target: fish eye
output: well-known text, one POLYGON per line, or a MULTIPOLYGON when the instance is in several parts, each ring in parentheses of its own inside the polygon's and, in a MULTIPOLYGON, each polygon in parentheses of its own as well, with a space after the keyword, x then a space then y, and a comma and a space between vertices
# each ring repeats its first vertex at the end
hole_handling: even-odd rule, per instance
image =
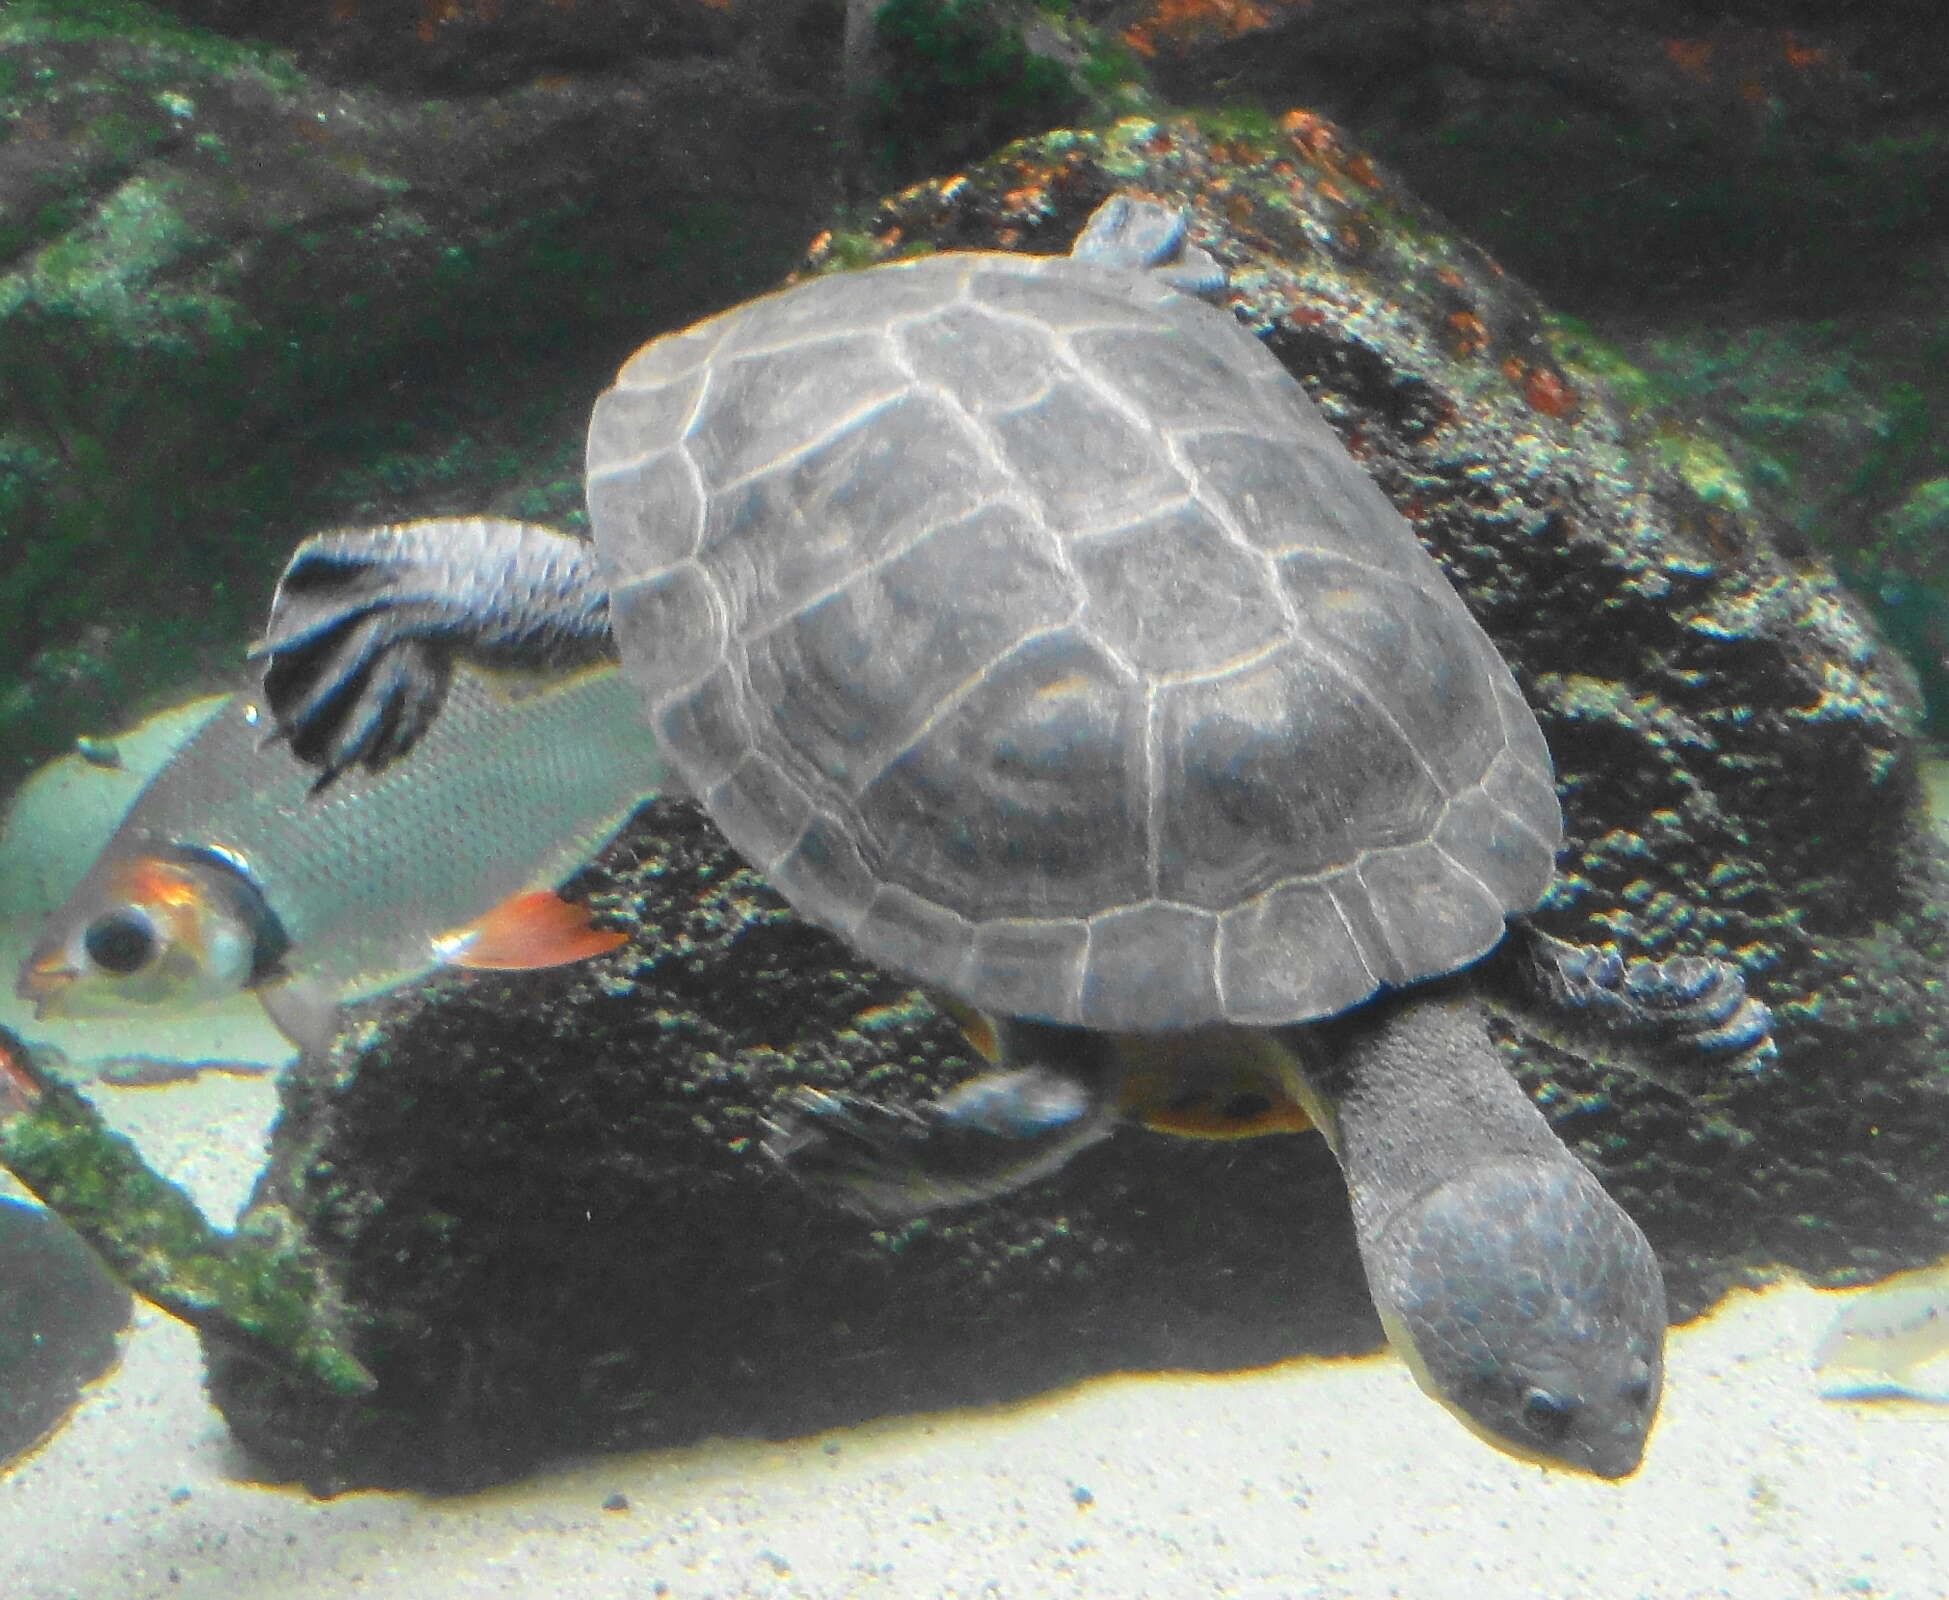
POLYGON ((83 935, 82 945, 90 960, 103 971, 116 976, 126 976, 137 972, 155 957, 158 942, 153 924, 143 912, 125 907, 102 915, 89 924, 83 935))
POLYGON ((1534 1435, 1548 1441, 1561 1440, 1569 1430, 1576 1403, 1538 1387, 1530 1387, 1523 1395, 1521 1410, 1524 1425, 1534 1435))

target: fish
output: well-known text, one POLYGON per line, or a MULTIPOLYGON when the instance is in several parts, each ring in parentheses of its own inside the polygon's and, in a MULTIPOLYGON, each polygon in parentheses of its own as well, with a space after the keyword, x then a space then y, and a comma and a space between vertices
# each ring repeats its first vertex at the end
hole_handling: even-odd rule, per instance
POLYGON ((447 709, 410 756, 379 773, 348 773, 328 789, 270 733, 270 720, 250 691, 234 694, 151 779, 20 966, 16 989, 42 1019, 192 1012, 251 990, 286 1036, 306 1050, 329 1044, 340 1004, 379 994, 441 966, 519 970, 584 959, 625 941, 552 893, 668 781, 634 689, 614 665, 538 681, 456 666, 447 709))
POLYGON ((1949 1390, 1926 1383, 1920 1370, 1949 1352, 1949 1259, 1929 1267, 1897 1275, 1848 1299, 1816 1347, 1814 1364, 1823 1396, 1838 1399, 1896 1396, 1949 1403, 1949 1390))

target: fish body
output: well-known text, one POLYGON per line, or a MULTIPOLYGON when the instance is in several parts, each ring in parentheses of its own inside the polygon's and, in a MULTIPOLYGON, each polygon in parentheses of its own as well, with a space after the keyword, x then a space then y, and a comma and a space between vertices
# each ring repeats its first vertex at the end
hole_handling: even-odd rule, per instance
POLYGON ((1876 1394, 1899 1394, 1922 1399, 1949 1401, 1949 1392, 1925 1382, 1921 1371, 1949 1353, 1949 1260, 1927 1268, 1897 1275, 1850 1298, 1826 1332, 1815 1351, 1814 1362, 1823 1392, 1836 1399, 1876 1394))
POLYGON ((275 742, 251 695, 234 695, 150 781, 24 962, 17 988, 43 1018, 190 1010, 250 987, 271 1004, 271 991, 294 985, 334 1003, 382 992, 447 960, 490 966, 547 965, 620 942, 618 935, 564 944, 558 918, 553 947, 510 958, 501 946, 467 959, 484 915, 507 903, 532 927, 535 892, 558 884, 608 839, 639 802, 663 786, 663 771, 633 689, 614 667, 529 686, 463 668, 456 670, 445 711, 410 757, 377 774, 355 772, 314 793, 316 775, 275 742))

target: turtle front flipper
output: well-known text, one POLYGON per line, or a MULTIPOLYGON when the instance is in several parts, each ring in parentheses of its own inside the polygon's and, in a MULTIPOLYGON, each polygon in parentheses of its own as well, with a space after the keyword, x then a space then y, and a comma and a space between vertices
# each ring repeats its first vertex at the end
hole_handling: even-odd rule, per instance
POLYGON ((613 655, 607 597, 590 545, 543 527, 488 519, 434 520, 313 536, 295 550, 278 584, 264 637, 250 653, 265 662, 263 684, 270 716, 298 759, 321 768, 321 785, 355 763, 375 770, 405 754, 439 712, 456 655, 489 669, 560 670, 581 667, 613 655))
POLYGON ((1666 1303, 1660 1268, 1642 1232, 1554 1132, 1498 1060, 1475 997, 1452 983, 1391 997, 1332 1022, 1279 1031, 1292 1047, 1308 1109, 1328 1135, 1348 1182, 1363 1265, 1388 1338, 1424 1388, 1490 1443, 1521 1457, 1617 1479, 1637 1468, 1661 1389, 1666 1303))
POLYGON ((786 1118, 775 1125, 764 1149, 801 1181, 875 1220, 895 1220, 993 1197, 1047 1176, 1109 1131, 1117 1119, 1115 1059, 1109 1040, 1090 1032, 1010 1020, 998 1027, 1001 1068, 970 1079, 939 1099, 913 1108, 815 1089, 800 1090, 786 1118))
POLYGON ((1624 959, 1611 950, 1566 942, 1519 923, 1491 963, 1498 978, 1496 998, 1510 997, 1520 1009, 1522 1023, 1553 1043, 1622 1067, 1684 1094, 1699 1093, 1727 1080, 1762 1072, 1777 1059, 1770 1008, 1747 992, 1740 969, 1718 959, 1701 956, 1624 959))

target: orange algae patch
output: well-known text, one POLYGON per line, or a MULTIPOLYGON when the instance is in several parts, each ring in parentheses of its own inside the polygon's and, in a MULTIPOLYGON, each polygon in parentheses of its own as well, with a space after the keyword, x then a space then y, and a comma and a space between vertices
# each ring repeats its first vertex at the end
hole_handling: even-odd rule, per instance
POLYGON ((1481 319, 1472 312, 1459 311, 1448 314, 1446 321, 1452 336, 1451 343, 1454 354, 1459 358, 1468 358, 1480 354, 1488 342, 1488 332, 1481 319))
POLYGON ((1711 41, 1695 39, 1668 39, 1663 42, 1663 50, 1669 61, 1682 72, 1703 81, 1709 79, 1714 46, 1711 41))
POLYGON ((1534 411, 1553 418, 1567 417, 1577 410, 1581 402, 1577 389, 1554 368, 1531 365, 1514 356, 1503 363, 1503 374, 1520 390, 1527 405, 1534 411))
POLYGON ((1148 14, 1126 27, 1122 36, 1127 46, 1147 57, 1156 56, 1160 43, 1186 43, 1208 33, 1231 39, 1269 24, 1272 14, 1253 0, 1157 0, 1148 14))

